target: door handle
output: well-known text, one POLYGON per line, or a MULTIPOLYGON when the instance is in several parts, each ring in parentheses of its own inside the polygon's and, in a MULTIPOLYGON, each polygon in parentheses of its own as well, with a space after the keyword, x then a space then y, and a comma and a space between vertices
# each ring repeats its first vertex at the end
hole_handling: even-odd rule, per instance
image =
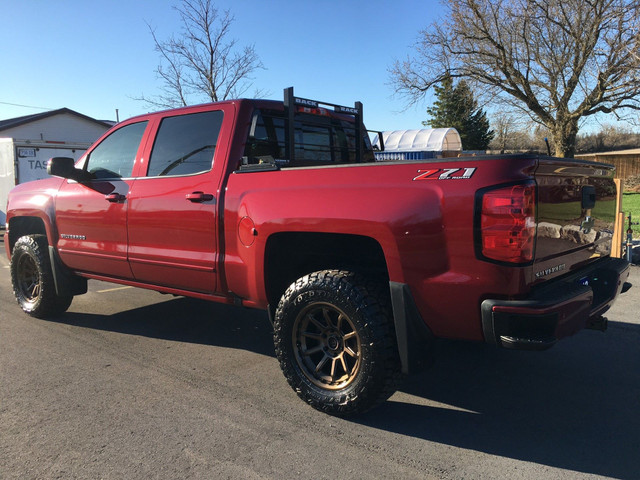
POLYGON ((115 203, 122 202, 127 199, 126 198, 126 197, 127 196, 116 193, 113 193, 105 195, 105 199, 110 202, 115 203))
POLYGON ((214 196, 211 194, 204 193, 200 191, 196 191, 189 194, 186 194, 186 199, 194 203, 199 203, 207 201, 210 201, 214 199, 214 196))

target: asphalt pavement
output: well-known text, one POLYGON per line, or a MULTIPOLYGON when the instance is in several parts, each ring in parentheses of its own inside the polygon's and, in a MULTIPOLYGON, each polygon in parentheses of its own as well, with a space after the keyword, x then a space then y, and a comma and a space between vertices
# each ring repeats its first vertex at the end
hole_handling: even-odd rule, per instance
POLYGON ((348 420, 323 415, 301 402, 283 378, 273 353, 270 326, 264 313, 160 294, 91 280, 89 293, 75 299, 68 313, 47 321, 31 318, 21 313, 11 293, 7 258, 0 257, 0 479, 148 479, 218 478, 277 479, 295 478, 502 479, 541 479, 640 478, 640 267, 632 267, 631 281, 637 286, 620 298, 608 315, 610 322, 608 332, 583 331, 545 352, 504 351, 484 344, 440 341, 435 365, 428 372, 410 377, 390 400, 367 414, 348 420))

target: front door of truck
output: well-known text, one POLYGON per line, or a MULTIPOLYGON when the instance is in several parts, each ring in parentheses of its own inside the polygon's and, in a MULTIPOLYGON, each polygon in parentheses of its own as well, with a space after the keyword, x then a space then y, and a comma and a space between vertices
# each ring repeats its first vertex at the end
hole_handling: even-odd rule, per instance
POLYGON ((132 275, 127 259, 127 212, 130 192, 134 183, 133 170, 137 158, 142 151, 141 142, 147 126, 147 121, 126 124, 111 133, 87 153, 83 160, 82 166, 92 179, 79 182, 67 179, 60 188, 56 202, 56 223, 58 230, 58 251, 63 262, 69 267, 75 270, 109 276, 131 279, 132 275))
POLYGON ((215 293, 217 284, 217 225, 218 189, 225 152, 217 139, 230 138, 231 106, 223 105, 214 110, 209 106, 193 113, 167 116, 160 120, 153 144, 149 149, 146 175, 138 178, 130 194, 130 207, 128 215, 129 260, 135 279, 142 282, 201 293, 215 293))

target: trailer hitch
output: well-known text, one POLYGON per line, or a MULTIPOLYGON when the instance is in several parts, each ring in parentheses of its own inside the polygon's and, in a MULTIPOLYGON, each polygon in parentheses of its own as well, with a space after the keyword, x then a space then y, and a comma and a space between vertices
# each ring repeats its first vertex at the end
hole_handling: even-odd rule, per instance
POLYGON ((601 316, 597 317, 589 320, 585 328, 587 329, 600 331, 605 332, 608 327, 608 321, 607 317, 601 316))

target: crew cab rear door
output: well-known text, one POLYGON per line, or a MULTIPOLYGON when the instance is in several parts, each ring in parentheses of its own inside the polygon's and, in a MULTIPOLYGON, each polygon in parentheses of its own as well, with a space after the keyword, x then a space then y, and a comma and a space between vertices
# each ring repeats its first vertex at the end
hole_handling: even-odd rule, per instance
POLYGON ((74 180, 65 180, 59 190, 56 200, 56 224, 58 231, 58 251, 63 263, 73 270, 126 279, 132 276, 127 259, 127 218, 128 196, 134 183, 134 167, 143 150, 149 121, 139 121, 123 122, 122 126, 114 130, 92 147, 81 160, 79 166, 85 169, 92 178, 78 182, 74 180))
POLYGON ((223 175, 227 149, 233 122, 233 103, 192 109, 187 113, 169 112, 154 119, 153 142, 149 142, 140 171, 140 175, 130 193, 128 218, 129 262, 136 280, 146 283, 202 293, 215 293, 217 284, 217 224, 220 181, 223 175))

